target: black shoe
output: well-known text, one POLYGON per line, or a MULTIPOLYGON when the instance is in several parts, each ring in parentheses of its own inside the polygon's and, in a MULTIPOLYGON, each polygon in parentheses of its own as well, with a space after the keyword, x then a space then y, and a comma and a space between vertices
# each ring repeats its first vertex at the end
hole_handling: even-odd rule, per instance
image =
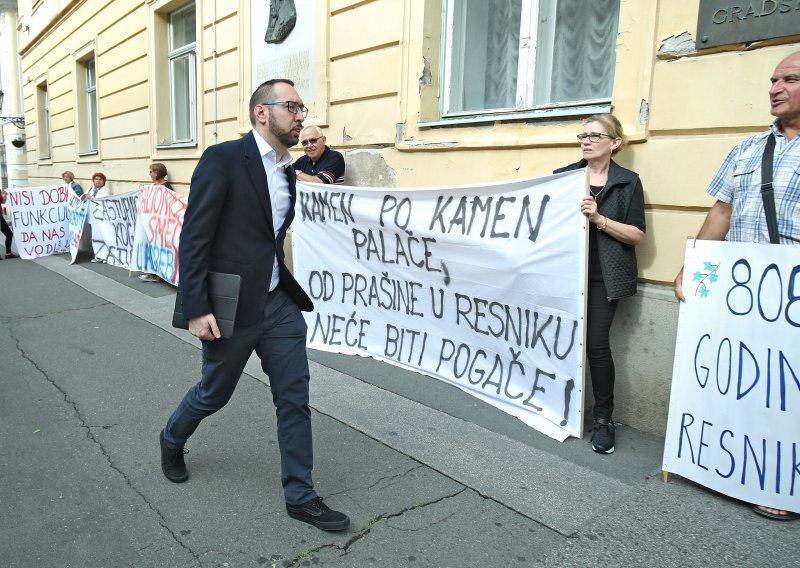
POLYGON ((184 448, 178 448, 174 449, 167 447, 164 438, 164 431, 162 430, 160 434, 161 462, 162 471, 166 478, 172 482, 177 483, 181 483, 187 481, 189 477, 183 455, 189 451, 184 448))
POLYGON ((608 420, 601 418, 594 419, 594 431, 591 442, 593 451, 600 453, 609 454, 614 453, 615 437, 615 425, 612 420, 608 420))
POLYGON ((349 527, 350 521, 348 517, 343 513, 331 510, 323 501, 322 497, 316 497, 300 505, 292 506, 287 503, 286 508, 288 515, 293 518, 310 524, 322 530, 329 531, 341 531, 345 530, 349 527))
POLYGON ((17 255, 12 252, 5 254, 5 258, 8 259, 19 258, 18 255, 17 255))

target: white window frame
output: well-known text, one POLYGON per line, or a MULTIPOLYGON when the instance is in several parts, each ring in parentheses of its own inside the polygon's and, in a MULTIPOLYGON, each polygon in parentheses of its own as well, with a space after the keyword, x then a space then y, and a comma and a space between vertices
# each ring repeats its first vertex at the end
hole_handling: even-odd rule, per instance
POLYGON ((42 81, 37 84, 37 102, 40 106, 38 117, 40 122, 38 130, 38 157, 40 161, 50 160, 52 155, 52 148, 50 124, 49 93, 49 85, 47 81, 42 81))
MULTIPOLYGON (((535 105, 535 91, 550 85, 535 84, 537 58, 541 63, 541 58, 548 58, 552 61, 552 45, 541 53, 537 53, 537 40, 540 32, 553 34, 555 30, 539 30, 539 20, 540 0, 522 0, 520 23, 520 41, 517 82, 515 98, 516 104, 514 108, 459 111, 450 111, 450 105, 453 81, 453 54, 455 4, 456 0, 444 0, 442 7, 442 37, 440 59, 443 64, 442 78, 443 92, 439 105, 439 114, 441 121, 419 123, 420 126, 435 126, 451 123, 455 118, 460 122, 485 122, 491 118, 498 116, 505 120, 543 117, 548 116, 582 115, 610 111, 611 97, 535 105)), ((553 3, 553 13, 548 21, 555 22, 555 3, 553 3)))
POLYGON ((197 41, 174 49, 173 42, 173 20, 191 10, 196 12, 195 2, 191 2, 185 6, 174 11, 169 14, 167 30, 168 44, 168 56, 170 99, 170 128, 172 145, 195 145, 197 141, 197 60, 196 55, 197 41), (179 138, 175 110, 177 106, 177 100, 175 94, 175 81, 174 64, 181 59, 188 60, 188 99, 187 103, 189 111, 189 138, 179 138))
POLYGON ((99 146, 99 126, 97 90, 97 77, 96 58, 93 56, 83 62, 85 77, 86 120, 86 139, 87 145, 85 154, 93 154, 98 152, 99 146))

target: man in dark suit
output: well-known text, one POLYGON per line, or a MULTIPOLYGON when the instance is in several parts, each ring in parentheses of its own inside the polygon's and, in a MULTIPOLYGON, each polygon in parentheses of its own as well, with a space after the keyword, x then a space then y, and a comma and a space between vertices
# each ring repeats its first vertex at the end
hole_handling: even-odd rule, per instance
POLYGON ((200 381, 188 391, 160 434, 162 470, 168 480, 178 483, 188 480, 183 447, 203 419, 222 408, 229 401, 252 351, 256 352, 269 379, 276 411, 282 482, 288 515, 324 530, 344 530, 350 525, 347 515, 329 509, 315 491, 312 479, 313 458, 309 395, 309 369, 305 347, 307 326, 300 312, 314 309, 311 301, 285 266, 284 238, 294 216, 295 180, 288 148, 297 144, 307 110, 290 80, 275 79, 261 84, 250 98, 249 111, 253 130, 241 139, 211 146, 204 152, 194 172, 179 247, 179 282, 184 312, 191 334, 202 340, 202 368, 200 381), (211 308, 207 285, 208 271, 238 274, 242 279, 233 337, 223 340, 211 308))

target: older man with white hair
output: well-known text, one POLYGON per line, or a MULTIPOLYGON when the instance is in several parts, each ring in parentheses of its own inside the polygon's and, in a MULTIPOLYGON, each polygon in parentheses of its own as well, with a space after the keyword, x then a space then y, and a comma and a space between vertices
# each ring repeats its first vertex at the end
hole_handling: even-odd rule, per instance
MULTIPOLYGON (((800 246, 800 129, 800 50, 784 58, 776 67, 770 79, 769 97, 771 113, 775 118, 768 130, 751 136, 741 141, 732 149, 706 191, 717 200, 709 212, 697 236, 700 240, 724 240, 735 242, 777 243, 800 246), (771 189, 773 196, 775 217, 772 232, 769 227, 762 193, 771 189), (770 166, 772 181, 761 184, 762 160, 770 166)), ((774 520, 785 521, 800 519, 800 513, 755 504, 754 511, 761 516, 774 520)), ((683 272, 682 268, 674 280, 674 294, 681 302, 685 299, 682 288, 683 272)))
POLYGON ((345 162, 341 153, 331 149, 325 144, 326 138, 318 126, 306 126, 301 133, 300 140, 305 155, 298 159, 294 164, 298 181, 327 184, 344 184, 345 162))

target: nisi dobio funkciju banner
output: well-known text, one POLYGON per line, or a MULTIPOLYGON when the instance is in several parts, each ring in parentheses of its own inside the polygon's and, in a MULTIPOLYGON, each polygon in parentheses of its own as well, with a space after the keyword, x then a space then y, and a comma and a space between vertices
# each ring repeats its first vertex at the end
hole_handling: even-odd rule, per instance
POLYGON ((140 189, 136 225, 133 243, 133 250, 130 269, 158 275, 164 280, 174 285, 178 285, 178 251, 180 235, 187 204, 187 197, 159 185, 142 185, 140 189))
POLYGON ((24 259, 31 259, 68 252, 69 245, 67 202, 71 192, 67 186, 44 186, 31 188, 8 188, 8 196, 17 247, 20 257, 24 259))
POLYGON ((771 245, 709 241, 691 241, 687 244, 683 281, 684 302, 680 309, 663 469, 678 474, 712 489, 747 502, 800 513, 800 247, 788 245, 771 245))
POLYGON ((408 190, 338 186, 334 188, 299 183, 293 235, 295 275, 315 302, 315 311, 306 315, 310 348, 372 357, 441 379, 517 417, 557 440, 580 435, 582 417, 584 300, 586 223, 579 206, 586 187, 585 170, 560 175, 488 185, 408 190))

